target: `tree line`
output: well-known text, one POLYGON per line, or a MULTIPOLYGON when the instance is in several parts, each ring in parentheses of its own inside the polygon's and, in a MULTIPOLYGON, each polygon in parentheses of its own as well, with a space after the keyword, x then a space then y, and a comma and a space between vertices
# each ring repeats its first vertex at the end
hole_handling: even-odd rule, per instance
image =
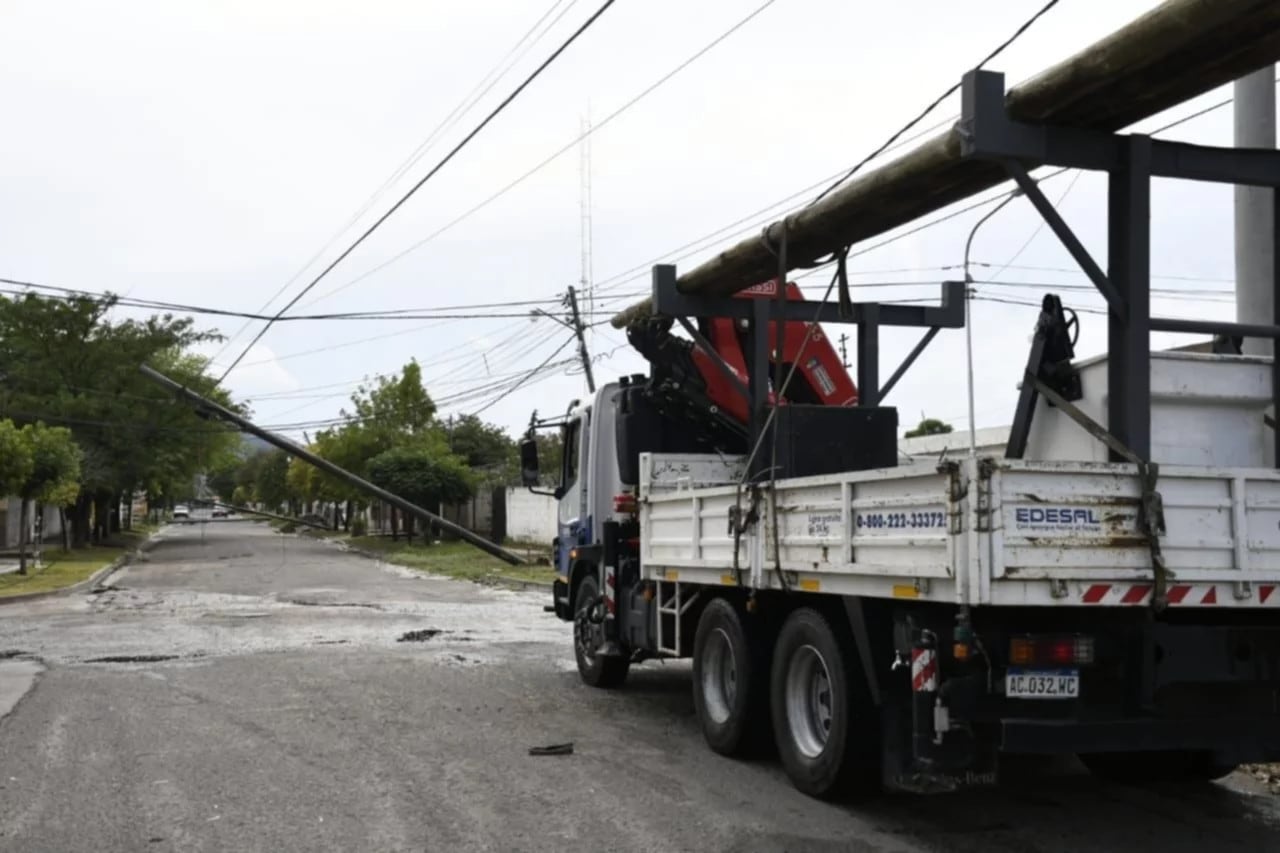
POLYGON ((121 520, 117 507, 132 505, 132 495, 144 490, 153 503, 169 503, 190 496, 196 475, 233 457, 240 441, 233 429, 203 419, 139 373, 139 365, 147 363, 228 407, 235 404, 208 373, 208 362, 193 351, 199 343, 220 339, 216 332, 197 330, 191 320, 160 313, 144 319, 114 318, 115 296, 54 298, 27 294, 0 298, 0 482, 0 496, 23 496, 21 552, 26 550, 28 500, 57 507, 62 516, 66 549, 103 541, 133 519, 121 520))
MULTIPOLYGON (((424 384, 420 366, 413 359, 395 374, 377 376, 361 384, 351 395, 349 406, 340 410, 342 424, 316 433, 307 449, 357 475, 428 510, 469 500, 482 486, 513 485, 520 481, 517 443, 501 428, 471 415, 442 417, 424 384)), ((343 508, 333 516, 349 529, 362 534, 363 512, 371 505, 367 494, 279 450, 263 450, 212 472, 210 485, 218 495, 234 505, 256 504, 269 511, 302 516, 318 504, 343 508)), ((391 510, 392 533, 414 534, 414 520, 391 510)), ((542 452, 552 471, 559 456, 558 439, 545 435, 542 452)))

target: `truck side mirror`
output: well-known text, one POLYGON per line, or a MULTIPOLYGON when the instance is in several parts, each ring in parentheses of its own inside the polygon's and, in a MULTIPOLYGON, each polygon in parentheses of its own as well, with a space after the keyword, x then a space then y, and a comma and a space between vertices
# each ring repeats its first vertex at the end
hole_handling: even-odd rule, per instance
POLYGON ((521 479, 524 486, 530 488, 536 487, 539 482, 539 466, 537 441, 531 436, 521 440, 520 445, 521 479))

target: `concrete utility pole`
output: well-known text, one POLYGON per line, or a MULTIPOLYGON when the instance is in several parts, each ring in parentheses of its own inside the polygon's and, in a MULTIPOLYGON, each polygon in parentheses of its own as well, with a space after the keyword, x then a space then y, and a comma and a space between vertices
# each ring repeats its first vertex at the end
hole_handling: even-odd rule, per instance
MULTIPOLYGON (((1237 321, 1243 323, 1269 322, 1273 319, 1274 223, 1273 189, 1253 186, 1236 186, 1234 205, 1237 321)), ((1268 66, 1234 82, 1234 144, 1241 148, 1276 148, 1276 105, 1275 66, 1268 66)), ((1272 355, 1273 341, 1246 337, 1243 348, 1247 354, 1272 355)))
POLYGON ((589 390, 593 395, 596 389, 591 364, 591 360, 584 335, 584 326, 580 316, 575 287, 568 286, 568 300, 571 311, 572 325, 579 344, 579 350, 589 390))

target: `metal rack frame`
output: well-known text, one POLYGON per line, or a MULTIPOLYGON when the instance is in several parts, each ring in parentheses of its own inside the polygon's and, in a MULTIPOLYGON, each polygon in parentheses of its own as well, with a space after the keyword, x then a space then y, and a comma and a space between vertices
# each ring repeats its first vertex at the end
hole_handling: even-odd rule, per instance
MULTIPOLYGON (((1280 188, 1280 151, 1215 147, 1153 139, 1149 136, 1026 123, 1013 120, 1007 113, 1004 75, 977 69, 966 74, 962 82, 962 108, 959 129, 964 157, 993 161, 1005 169, 1108 304, 1108 432, 1142 459, 1150 460, 1150 335, 1153 331, 1214 334, 1280 340, 1280 263, 1276 267, 1273 285, 1276 312, 1271 324, 1239 323, 1154 317, 1150 313, 1150 189, 1152 177, 1159 177, 1280 188), (1101 268, 1028 173, 1031 169, 1047 165, 1102 171, 1109 175, 1107 270, 1101 268)), ((1273 402, 1280 402, 1280 358, 1272 359, 1273 402)), ((1277 214, 1273 240, 1280 246, 1280 218, 1277 214)), ((1276 462, 1280 465, 1280 433, 1275 432, 1276 462)), ((1113 449, 1112 459, 1123 461, 1113 449)))

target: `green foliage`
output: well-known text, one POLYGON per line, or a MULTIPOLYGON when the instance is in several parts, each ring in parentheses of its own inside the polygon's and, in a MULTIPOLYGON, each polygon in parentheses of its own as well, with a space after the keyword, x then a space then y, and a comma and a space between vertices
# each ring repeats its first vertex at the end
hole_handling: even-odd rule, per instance
POLYGON ((434 426, 436 407, 423 385, 421 367, 412 359, 402 370, 399 376, 378 376, 370 383, 361 384, 352 396, 353 412, 342 411, 343 416, 359 421, 359 429, 371 436, 382 440, 383 449, 408 436, 419 436, 434 426))
POLYGON ((456 503, 470 498, 474 488, 471 473, 462 458, 421 448, 402 447, 391 449, 371 459, 368 466, 370 479, 374 484, 425 508, 430 508, 442 503, 456 503))
POLYGON ((563 444, 561 435, 558 431, 553 433, 541 432, 534 436, 538 446, 539 468, 540 479, 543 485, 554 485, 559 483, 560 474, 563 457, 563 444))
POLYGON ((32 463, 31 472, 16 492, 22 498, 40 503, 64 506, 74 502, 80 488, 81 464, 81 451, 72 438, 71 430, 60 427, 50 427, 38 422, 25 426, 21 431, 21 435, 26 444, 32 463))
POLYGON ((287 476, 290 465, 290 457, 283 450, 273 450, 259 454, 259 460, 255 470, 253 489, 256 499, 270 511, 278 511, 291 497, 287 480, 287 476))
POLYGON ((443 425, 450 452, 464 459, 472 469, 498 469, 509 464, 516 451, 516 443, 499 427, 485 423, 473 414, 449 418, 443 425))
POLYGON ((350 535, 356 537, 366 536, 367 532, 367 523, 364 515, 358 515, 351 520, 350 531, 350 535))
POLYGON ((916 428, 906 431, 905 436, 907 438, 930 435, 951 433, 954 429, 953 426, 940 420, 931 418, 923 418, 916 428))
POLYGON ((25 295, 0 299, 0 409, 22 424, 40 422, 67 427, 80 451, 78 515, 87 531, 88 497, 109 503, 109 497, 145 488, 151 497, 171 497, 189 488, 196 475, 222 464, 239 440, 232 429, 198 417, 192 408, 141 375, 138 367, 146 362, 196 391, 230 407, 231 401, 207 373, 206 361, 189 353, 191 346, 218 338, 214 333, 195 330, 191 320, 156 314, 143 320, 109 318, 116 298, 76 297, 64 300, 25 295))
POLYGON ((23 433, 9 420, 0 420, 0 495, 16 495, 31 476, 34 466, 30 445, 23 433))

